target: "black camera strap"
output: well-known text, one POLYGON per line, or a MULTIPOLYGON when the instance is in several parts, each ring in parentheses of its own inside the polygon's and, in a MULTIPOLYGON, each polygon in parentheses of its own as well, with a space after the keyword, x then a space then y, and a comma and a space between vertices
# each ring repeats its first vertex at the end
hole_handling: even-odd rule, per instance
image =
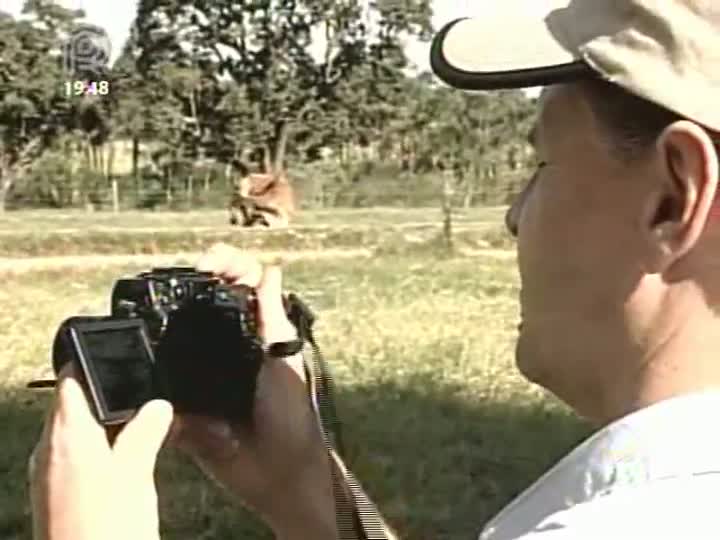
POLYGON ((291 294, 290 301, 301 311, 291 318, 297 327, 300 339, 309 343, 312 349, 311 362, 307 362, 307 356, 302 354, 310 401, 317 416, 329 455, 336 508, 336 519, 340 540, 388 540, 378 509, 370 500, 354 476, 343 464, 345 450, 341 436, 341 428, 335 405, 334 386, 330 369, 317 344, 312 331, 313 316, 307 307, 295 296, 291 294))

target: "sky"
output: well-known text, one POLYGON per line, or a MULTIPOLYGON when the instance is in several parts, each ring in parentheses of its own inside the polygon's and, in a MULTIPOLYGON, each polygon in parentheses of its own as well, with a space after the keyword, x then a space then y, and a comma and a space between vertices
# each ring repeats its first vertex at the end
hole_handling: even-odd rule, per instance
MULTIPOLYGON (((136 8, 136 0, 60 0, 59 2, 67 7, 84 9, 87 15, 88 22, 101 26, 108 32, 112 48, 112 61, 116 58, 127 37, 129 29, 132 24, 136 8)), ((436 28, 455 18, 473 13, 473 5, 477 6, 478 2, 471 0, 434 0, 434 7, 435 12, 434 23, 436 28)), ((408 46, 407 51, 409 58, 421 70, 429 70, 428 55, 429 44, 414 43, 408 46)), ((16 16, 20 13, 24 0, 0 0, 0 11, 6 11, 16 16)))

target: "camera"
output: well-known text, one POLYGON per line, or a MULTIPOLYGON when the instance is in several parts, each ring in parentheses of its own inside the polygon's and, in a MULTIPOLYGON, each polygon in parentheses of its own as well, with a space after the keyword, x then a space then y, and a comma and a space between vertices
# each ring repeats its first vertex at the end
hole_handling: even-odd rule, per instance
MULTIPOLYGON (((116 281, 111 293, 111 314, 107 316, 74 316, 63 321, 56 333, 52 349, 52 366, 56 376, 67 362, 74 362, 99 421, 105 425, 126 423, 145 402, 159 398, 170 401, 177 412, 225 418, 243 422, 251 422, 257 376, 267 351, 258 333, 257 299, 253 288, 229 285, 211 273, 197 271, 194 267, 158 268, 116 281)), ((283 301, 288 317, 298 330, 298 341, 270 345, 270 353, 276 356, 286 356, 300 352, 315 318, 307 306, 294 294, 284 295, 283 301)))

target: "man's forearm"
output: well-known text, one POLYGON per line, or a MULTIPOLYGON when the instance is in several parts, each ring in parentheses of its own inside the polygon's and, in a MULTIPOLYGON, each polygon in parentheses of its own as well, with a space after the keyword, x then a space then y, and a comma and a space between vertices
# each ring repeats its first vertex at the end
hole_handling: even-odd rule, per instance
POLYGON ((293 500, 283 503, 283 511, 277 515, 277 519, 270 524, 277 540, 338 540, 333 493, 328 486, 314 479, 309 488, 304 490, 301 496, 297 497, 293 500))
POLYGON ((291 501, 285 505, 287 509, 276 523, 271 524, 277 540, 364 540, 399 540, 376 510, 375 506, 355 482, 354 489, 350 484, 354 479, 338 456, 334 454, 333 475, 337 482, 331 490, 328 483, 313 482, 314 488, 307 493, 303 500, 291 501), (356 523, 354 515, 360 516, 360 524, 356 523), (364 500, 355 501, 358 496, 364 500), (366 515, 368 511, 375 515, 366 515), (360 509, 355 503, 360 502, 360 509))

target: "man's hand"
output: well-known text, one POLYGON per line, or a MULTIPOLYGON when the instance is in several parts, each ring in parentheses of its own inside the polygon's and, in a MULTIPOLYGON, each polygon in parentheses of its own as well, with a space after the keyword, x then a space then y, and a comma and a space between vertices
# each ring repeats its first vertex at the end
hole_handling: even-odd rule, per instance
MULTIPOLYGON (((254 431, 250 433, 237 424, 194 415, 176 415, 171 438, 172 443, 190 454, 203 471, 235 495, 247 506, 262 516, 280 539, 336 540, 337 536, 329 459, 318 421, 309 401, 301 355, 289 358, 266 360, 259 371, 254 409, 254 431)), ((226 245, 216 245, 197 262, 198 271, 211 271, 231 285, 242 285, 255 288, 258 299, 260 334, 265 343, 297 340, 297 331, 287 317, 282 302, 282 280, 280 267, 262 267, 258 260, 226 245)))
POLYGON ((86 396, 75 375, 72 364, 68 364, 59 377, 55 400, 47 418, 42 435, 30 458, 29 471, 34 540, 159 540, 159 524, 154 476, 156 457, 172 422, 172 408, 169 403, 157 400, 147 403, 129 423, 120 430, 111 446, 105 428, 99 424, 90 409, 86 396))

